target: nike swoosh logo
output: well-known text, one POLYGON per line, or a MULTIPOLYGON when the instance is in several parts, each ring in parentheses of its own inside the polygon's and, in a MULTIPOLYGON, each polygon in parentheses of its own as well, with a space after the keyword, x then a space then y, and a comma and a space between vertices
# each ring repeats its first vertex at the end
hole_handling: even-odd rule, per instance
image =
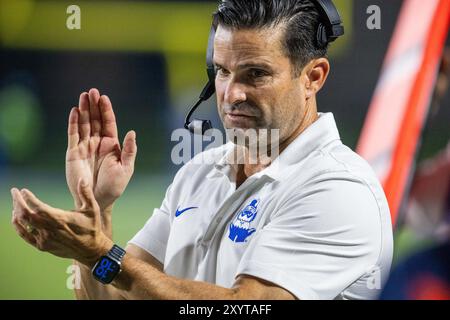
POLYGON ((197 208, 199 207, 189 207, 187 208, 186 208, 182 210, 177 209, 175 215, 175 217, 178 217, 179 216, 186 211, 197 208))

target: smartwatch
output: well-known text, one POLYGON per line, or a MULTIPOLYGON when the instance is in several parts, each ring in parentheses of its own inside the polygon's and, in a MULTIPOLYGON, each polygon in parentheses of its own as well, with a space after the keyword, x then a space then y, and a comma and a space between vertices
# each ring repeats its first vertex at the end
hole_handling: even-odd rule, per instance
POLYGON ((115 244, 110 251, 106 255, 101 257, 94 266, 92 270, 93 277, 97 280, 104 284, 108 284, 112 282, 116 276, 120 273, 121 269, 121 261, 126 252, 125 250, 115 244))

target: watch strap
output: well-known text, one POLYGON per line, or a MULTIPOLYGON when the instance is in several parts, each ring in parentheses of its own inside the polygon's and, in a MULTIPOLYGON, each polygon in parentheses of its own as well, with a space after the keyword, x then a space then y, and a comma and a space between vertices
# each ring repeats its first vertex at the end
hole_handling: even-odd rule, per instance
POLYGON ((119 245, 114 244, 110 251, 109 251, 107 255, 113 259, 120 263, 122 259, 126 252, 125 250, 118 246, 119 245))

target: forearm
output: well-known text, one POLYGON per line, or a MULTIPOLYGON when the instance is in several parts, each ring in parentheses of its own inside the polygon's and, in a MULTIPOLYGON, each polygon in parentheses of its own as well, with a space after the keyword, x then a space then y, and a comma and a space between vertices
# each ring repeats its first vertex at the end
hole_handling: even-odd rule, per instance
MULTIPOLYGON (((107 286, 95 280, 92 275, 92 270, 85 265, 77 261, 74 261, 74 264, 80 268, 80 273, 81 279, 80 284, 80 288, 74 290, 75 292, 76 299, 81 300, 86 300, 90 299, 97 300, 112 300, 123 299, 123 295, 115 288, 111 286, 107 286)), ((103 231, 108 238, 112 240, 112 206, 102 211, 102 227, 103 231)))
MULTIPOLYGON (((166 275, 152 263, 137 258, 129 253, 127 253, 122 260, 122 271, 111 285, 104 285, 93 278, 92 273, 93 264, 87 266, 79 262, 76 263, 80 266, 81 276, 81 287, 75 293, 77 299, 160 299, 164 300, 181 299, 222 299, 226 300, 239 298, 238 290, 220 287, 209 283, 203 282, 180 279, 166 275)), ((103 231, 108 238, 112 240, 112 224, 111 220, 112 212, 112 206, 102 213, 102 225, 103 231)), ((112 245, 108 245, 108 248, 104 248, 105 253, 109 250, 112 245)))
POLYGON ((125 299, 149 299, 172 300, 221 299, 226 300, 239 298, 238 294, 238 290, 225 288, 204 282, 180 279, 166 275, 153 266, 126 254, 122 262, 122 271, 115 280, 112 285, 121 291, 125 299))

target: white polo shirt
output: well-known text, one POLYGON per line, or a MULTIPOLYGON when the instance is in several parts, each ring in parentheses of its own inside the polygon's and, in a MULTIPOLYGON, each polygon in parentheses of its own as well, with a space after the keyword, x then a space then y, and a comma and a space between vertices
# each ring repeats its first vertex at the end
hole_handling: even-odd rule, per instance
POLYGON ((237 190, 235 182, 236 171, 235 166, 227 162, 229 152, 234 148, 232 142, 198 155, 210 159, 209 164, 197 164, 192 160, 180 169, 168 189, 161 207, 155 210, 146 224, 129 242, 147 251, 162 263, 166 273, 177 277, 208 282, 228 288, 232 287, 237 276, 245 274, 266 280, 286 289, 300 299, 369 299, 376 298, 389 273, 393 250, 392 228, 388 204, 381 186, 369 164, 341 142, 333 114, 319 114, 319 119, 309 127, 280 154, 270 166, 250 177, 237 190))

